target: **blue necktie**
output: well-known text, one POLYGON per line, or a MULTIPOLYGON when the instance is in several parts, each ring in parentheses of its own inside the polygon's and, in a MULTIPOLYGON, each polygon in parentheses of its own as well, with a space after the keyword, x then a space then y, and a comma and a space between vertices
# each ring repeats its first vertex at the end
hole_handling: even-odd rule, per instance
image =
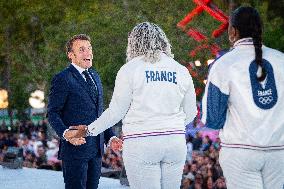
POLYGON ((97 88, 95 83, 93 82, 95 81, 92 81, 91 77, 87 70, 86 70, 82 72, 84 75, 86 79, 86 81, 90 89, 91 93, 91 94, 94 98, 95 99, 97 100, 98 94, 97 88))

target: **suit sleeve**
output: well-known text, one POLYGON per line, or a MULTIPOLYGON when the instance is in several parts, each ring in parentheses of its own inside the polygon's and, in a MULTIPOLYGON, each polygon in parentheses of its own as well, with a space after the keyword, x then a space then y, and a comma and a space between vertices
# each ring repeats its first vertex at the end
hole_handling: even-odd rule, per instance
POLYGON ((123 119, 127 112, 130 106, 132 99, 132 91, 131 87, 126 70, 125 70, 123 66, 119 71, 116 78, 114 92, 108 109, 105 110, 99 118, 88 126, 88 131, 89 131, 91 135, 95 135, 95 136, 107 129, 111 127, 122 119, 123 119))
POLYGON ((66 102, 68 95, 68 86, 66 81, 63 77, 59 77, 59 75, 56 75, 53 79, 51 85, 51 87, 49 97, 49 101, 47 111, 48 121, 59 137, 62 137, 65 130, 68 129, 68 125, 67 127, 63 122, 61 117, 65 102, 66 102))

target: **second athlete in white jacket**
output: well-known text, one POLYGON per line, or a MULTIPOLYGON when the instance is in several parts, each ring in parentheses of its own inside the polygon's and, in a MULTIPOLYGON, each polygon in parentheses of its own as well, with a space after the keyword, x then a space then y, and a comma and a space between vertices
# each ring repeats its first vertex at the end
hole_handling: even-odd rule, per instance
POLYGON ((124 137, 123 152, 123 158, 131 189, 172 189, 179 188, 184 164, 186 156, 185 129, 185 125, 194 119, 196 112, 196 97, 192 79, 187 69, 172 58, 171 48, 167 38, 163 31, 157 25, 146 22, 138 25, 131 32, 128 39, 127 58, 127 62, 119 71, 116 78, 114 91, 109 107, 98 119, 88 126, 89 133, 93 135, 97 135, 118 122, 123 118, 123 133, 124 137))

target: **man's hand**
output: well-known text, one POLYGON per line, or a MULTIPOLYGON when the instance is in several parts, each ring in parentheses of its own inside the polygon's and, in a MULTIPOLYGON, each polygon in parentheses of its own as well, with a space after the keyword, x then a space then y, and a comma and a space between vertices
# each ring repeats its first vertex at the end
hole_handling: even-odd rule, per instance
POLYGON ((71 129, 67 131, 66 132, 64 136, 64 138, 70 142, 72 144, 76 146, 81 145, 86 143, 86 142, 85 138, 82 138, 86 136, 87 127, 82 125, 81 125, 79 126, 72 126, 68 129, 71 129))
POLYGON ((87 131, 87 126, 85 125, 79 125, 77 126, 70 126, 69 128, 71 132, 72 130, 71 138, 77 138, 86 137, 87 131))
POLYGON ((120 139, 116 137, 115 137, 111 139, 110 143, 110 147, 113 151, 117 152, 118 151, 122 151, 123 146, 122 148, 123 143, 124 142, 120 139))
POLYGON ((72 138, 69 140, 68 141, 73 145, 78 146, 86 143, 86 142, 85 138, 81 138, 83 137, 79 138, 72 138))
POLYGON ((69 139, 75 138, 79 138, 82 136, 76 136, 78 135, 78 131, 76 130, 70 130, 66 131, 66 132, 64 136, 65 139, 69 141, 71 140, 69 139))

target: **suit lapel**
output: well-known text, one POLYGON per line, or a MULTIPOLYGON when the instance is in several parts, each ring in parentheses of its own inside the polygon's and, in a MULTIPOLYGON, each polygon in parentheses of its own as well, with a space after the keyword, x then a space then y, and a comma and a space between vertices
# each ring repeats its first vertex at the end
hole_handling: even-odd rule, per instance
POLYGON ((97 101, 94 96, 95 95, 91 95, 91 91, 90 88, 87 83, 82 76, 75 67, 71 64, 70 64, 69 68, 73 75, 82 86, 90 96, 96 105, 97 105, 97 101))
MULTIPOLYGON (((97 108, 98 112, 98 117, 101 116, 101 115, 103 111, 103 89, 101 81, 99 75, 95 70, 91 69, 89 69, 89 72, 92 78, 95 82, 97 87, 98 93, 98 104, 97 108)), ((103 132, 99 134, 100 138, 100 142, 101 154, 102 156, 104 153, 104 140, 105 142, 104 136, 104 132, 103 132)))
POLYGON ((98 116, 100 116, 103 111, 103 90, 101 81, 99 75, 95 70, 91 69, 89 69, 89 72, 92 78, 95 82, 97 87, 98 93, 98 116))

